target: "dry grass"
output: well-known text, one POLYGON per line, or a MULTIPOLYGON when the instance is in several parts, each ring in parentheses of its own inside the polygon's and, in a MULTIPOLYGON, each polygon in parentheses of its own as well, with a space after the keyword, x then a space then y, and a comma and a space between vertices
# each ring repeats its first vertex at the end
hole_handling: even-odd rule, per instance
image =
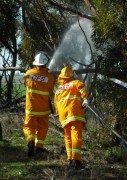
MULTIPOLYGON (((66 155, 63 136, 62 130, 58 122, 54 120, 55 119, 50 120, 49 129, 46 141, 45 146, 51 153, 46 157, 41 157, 27 158, 27 148, 26 144, 22 130, 24 115, 8 114, 6 113, 2 114, 1 112, 0 119, 1 124, 2 122, 3 134, 3 139, 0 143, 0 180, 18 180, 22 179, 27 180, 44 180, 42 179, 51 180, 75 180, 100 179, 102 180, 108 178, 118 179, 122 179, 127 176, 126 171, 126 167, 122 167, 122 170, 120 164, 114 165, 116 164, 108 165, 104 160, 100 152, 94 149, 88 149, 84 141, 83 152, 83 162, 86 168, 82 173, 78 173, 70 171, 67 167, 66 155), (57 128, 54 126, 57 125, 57 128)), ((89 138, 84 134, 85 138, 89 138)))

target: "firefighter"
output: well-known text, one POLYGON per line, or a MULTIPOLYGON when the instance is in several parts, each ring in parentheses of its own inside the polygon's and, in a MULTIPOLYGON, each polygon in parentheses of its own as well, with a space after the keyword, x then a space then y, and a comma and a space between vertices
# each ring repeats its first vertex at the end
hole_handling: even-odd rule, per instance
POLYGON ((30 157, 35 155, 35 153, 45 153, 49 152, 44 148, 44 141, 46 137, 48 129, 48 120, 50 112, 50 110, 49 95, 52 93, 54 85, 54 78, 52 74, 48 72, 48 68, 45 66, 47 65, 49 61, 49 57, 47 53, 43 52, 38 52, 35 56, 33 63, 33 68, 28 70, 25 74, 26 95, 26 104, 25 115, 26 113, 23 129, 25 137, 27 142, 28 148, 28 156, 30 157))
POLYGON ((61 70, 61 74, 58 77, 58 82, 59 86, 55 94, 54 99, 54 103, 56 111, 56 112, 59 116, 59 120, 64 130, 64 138, 67 155, 67 159, 69 162, 69 166, 72 170, 72 166, 75 170, 83 170, 84 168, 81 161, 81 157, 82 137, 82 131, 83 129, 86 125, 85 118, 85 114, 82 106, 82 102, 86 99, 88 94, 86 89, 86 85, 82 82, 78 80, 74 80, 74 72, 69 66, 65 67, 61 70))

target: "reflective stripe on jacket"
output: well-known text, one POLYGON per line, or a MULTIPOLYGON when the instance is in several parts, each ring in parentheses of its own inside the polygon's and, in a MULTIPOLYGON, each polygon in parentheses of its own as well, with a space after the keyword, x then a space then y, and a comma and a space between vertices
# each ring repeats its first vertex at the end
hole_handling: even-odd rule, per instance
POLYGON ((35 66, 35 67, 27 71, 25 75, 26 93, 26 114, 31 115, 43 115, 50 114, 49 97, 50 92, 54 91, 53 90, 54 82, 54 77, 49 73, 47 68, 43 67, 41 67, 35 66))
POLYGON ((86 86, 84 83, 78 80, 67 79, 63 79, 63 81, 62 83, 62 79, 58 79, 58 83, 60 83, 60 85, 57 90, 55 94, 54 101, 55 106, 56 110, 56 111, 59 115, 59 119, 62 126, 63 127, 69 123, 69 122, 74 121, 80 121, 85 122, 85 116, 84 111, 82 107, 82 100, 86 98, 87 98, 88 92, 87 94, 86 86))

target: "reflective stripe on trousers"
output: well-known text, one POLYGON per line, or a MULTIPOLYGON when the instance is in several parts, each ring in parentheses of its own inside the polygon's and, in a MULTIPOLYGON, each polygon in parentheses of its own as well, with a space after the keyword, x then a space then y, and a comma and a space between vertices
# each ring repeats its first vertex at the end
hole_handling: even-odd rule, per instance
POLYGON ((71 122, 64 127, 64 131, 65 135, 64 136, 66 148, 67 154, 67 158, 70 159, 81 160, 81 153, 82 139, 82 135, 83 123, 80 121, 75 121, 71 122))
POLYGON ((36 139, 36 136, 34 135, 28 135, 26 138, 27 144, 31 141, 35 141, 35 144, 42 144, 43 147, 44 142, 45 141, 36 139))
POLYGON ((47 134, 48 128, 48 121, 49 123, 48 119, 49 117, 48 115, 42 116, 32 116, 26 115, 26 116, 23 129, 25 137, 26 137, 27 142, 32 141, 30 140, 34 140, 35 142, 35 146, 39 147, 43 147, 44 142, 47 134))
POLYGON ((76 121, 80 121, 85 122, 86 121, 85 117, 76 116, 72 116, 68 118, 67 119, 62 121, 61 123, 62 127, 63 127, 69 123, 70 122, 76 120, 76 121))
POLYGON ((31 135, 31 134, 27 136, 26 139, 27 143, 29 143, 31 141, 35 141, 35 135, 31 135))
POLYGON ((25 111, 27 115, 47 115, 51 113, 50 109, 49 111, 41 112, 36 112, 25 110, 27 111, 25 111))

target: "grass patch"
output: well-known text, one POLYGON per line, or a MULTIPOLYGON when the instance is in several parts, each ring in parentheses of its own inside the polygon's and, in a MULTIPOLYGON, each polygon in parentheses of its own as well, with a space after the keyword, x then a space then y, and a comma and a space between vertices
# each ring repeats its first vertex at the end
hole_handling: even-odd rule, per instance
MULTIPOLYGON (((70 172, 67 166, 65 146, 64 142, 64 138, 59 135, 55 132, 48 130, 48 134, 45 142, 45 146, 50 152, 49 156, 44 157, 40 157, 28 158, 27 155, 27 147, 25 139, 23 134, 22 127, 23 123, 19 123, 20 122, 20 118, 18 116, 17 121, 14 117, 10 123, 5 124, 4 127, 7 130, 4 133, 3 141, 0 141, 0 180, 18 180, 22 179, 27 180, 39 180, 43 179, 50 180, 78 180, 88 179, 101 179, 101 180, 110 178, 111 175, 118 179, 127 178, 127 169, 125 165, 118 163, 111 164, 103 158, 107 158, 111 155, 110 151, 106 150, 97 149, 97 146, 89 145, 90 141, 86 145, 87 140, 83 142, 83 147, 82 151, 83 163, 86 167, 85 171, 79 174, 75 172, 70 172), (110 173, 111 174, 107 174, 107 172, 110 173)), ((114 149, 112 152, 113 153, 119 152, 114 149)), ((51 123, 50 126, 51 128, 51 123)))

